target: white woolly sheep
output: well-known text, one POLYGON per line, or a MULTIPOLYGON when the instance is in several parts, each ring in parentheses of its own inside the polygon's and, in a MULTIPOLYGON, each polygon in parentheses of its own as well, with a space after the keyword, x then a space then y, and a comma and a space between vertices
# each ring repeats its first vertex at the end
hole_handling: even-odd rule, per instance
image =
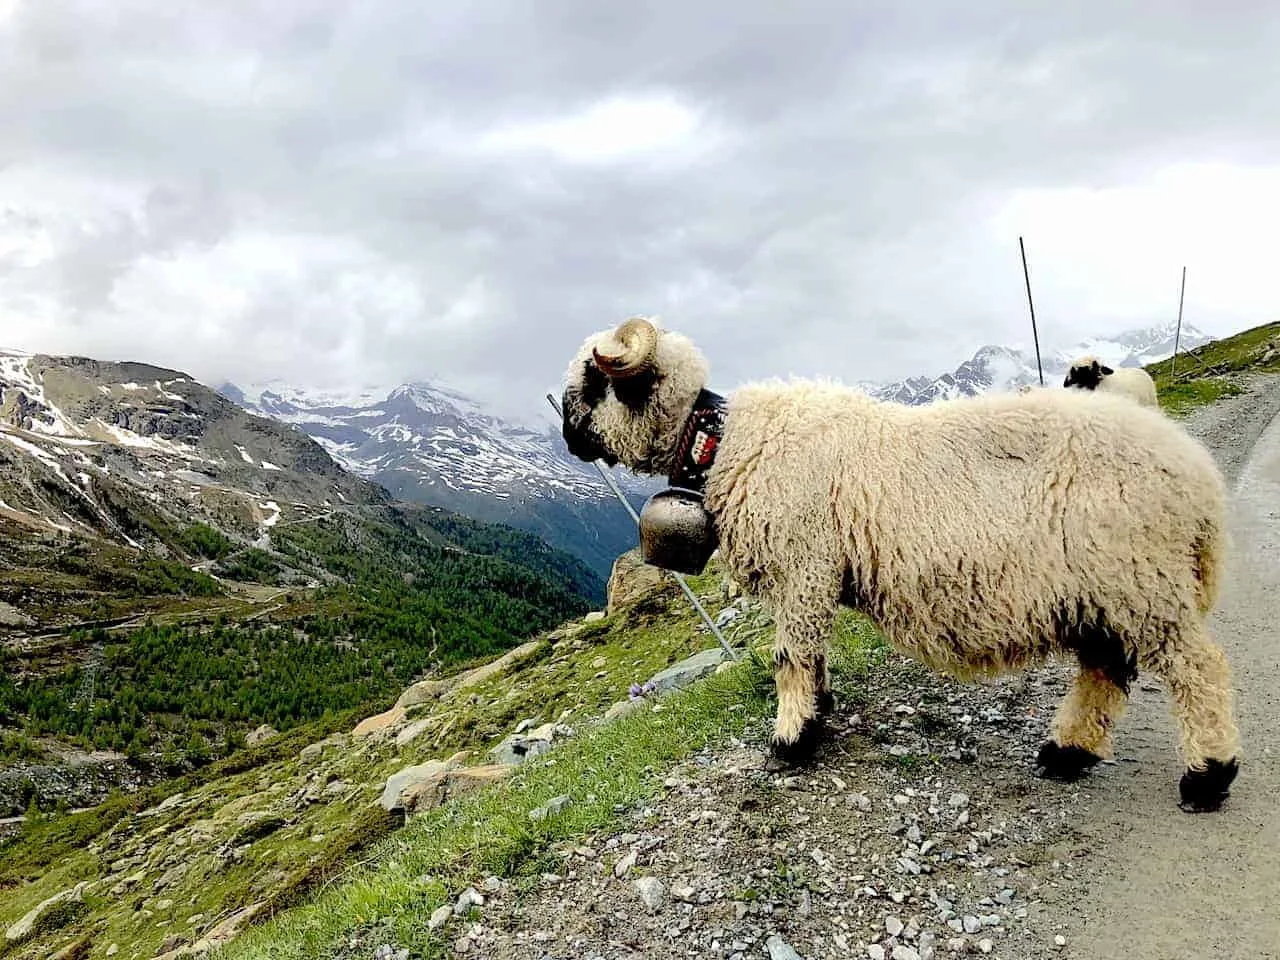
POLYGON ((1129 397, 1143 406, 1158 407, 1156 387, 1150 375, 1141 367, 1123 367, 1116 369, 1102 363, 1093 355, 1084 355, 1072 363, 1064 379, 1063 387, 1094 391, 1109 392, 1129 397))
POLYGON ((724 400, 718 443, 706 443, 707 410, 722 399, 706 390, 708 364, 690 340, 641 317, 588 337, 567 368, 562 431, 571 454, 689 483, 690 424, 700 425, 705 505, 715 522, 721 556, 744 590, 761 595, 775 610, 774 675, 779 698, 771 748, 777 763, 804 763, 820 740, 832 705, 825 642, 841 603, 868 613, 897 650, 939 671, 963 678, 1027 668, 1054 654, 1074 655, 1080 668, 1035 762, 1043 776, 1073 781, 1111 753, 1111 736, 1139 667, 1163 678, 1170 688, 1186 768, 1180 782, 1181 806, 1190 811, 1218 809, 1239 769, 1230 666, 1205 624, 1217 597, 1223 568, 1225 484, 1208 451, 1164 415, 1101 392, 1078 397, 1054 390, 993 394, 914 407, 875 400, 860 391, 821 381, 773 381, 741 387, 724 400))

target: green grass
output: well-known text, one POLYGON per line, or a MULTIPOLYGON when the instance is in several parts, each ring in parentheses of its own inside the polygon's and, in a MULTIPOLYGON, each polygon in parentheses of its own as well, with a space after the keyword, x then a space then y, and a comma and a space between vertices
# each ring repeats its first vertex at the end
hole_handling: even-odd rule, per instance
MULTIPOLYGON (((377 926, 381 935, 426 957, 445 956, 446 940, 426 930, 426 920, 437 906, 454 898, 462 887, 489 875, 511 878, 531 876, 550 866, 549 856, 554 845, 609 827, 623 810, 659 795, 667 769, 696 751, 764 721, 773 713, 772 686, 767 656, 754 651, 736 667, 663 699, 661 711, 644 711, 589 730, 524 769, 505 783, 418 818, 370 852, 371 863, 348 874, 345 883, 324 892, 309 903, 245 933, 218 955, 226 960, 279 960, 333 956, 355 935, 377 926), (564 793, 573 800, 560 814, 533 823, 527 812, 564 793)), ((833 669, 841 682, 861 676, 884 655, 884 642, 863 618, 842 613, 833 646, 833 669)))
POLYGON ((1243 376, 1260 373, 1280 373, 1280 321, 1250 329, 1181 354, 1175 361, 1171 358, 1145 367, 1156 383, 1161 407, 1173 416, 1183 416, 1201 407, 1244 392, 1241 383, 1243 376))

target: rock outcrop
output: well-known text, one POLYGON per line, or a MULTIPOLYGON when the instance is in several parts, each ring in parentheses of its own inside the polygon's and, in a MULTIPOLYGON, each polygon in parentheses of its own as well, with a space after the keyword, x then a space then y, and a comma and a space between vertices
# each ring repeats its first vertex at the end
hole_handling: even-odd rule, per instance
POLYGON ((664 588, 675 589, 674 580, 661 569, 645 563, 638 548, 622 554, 615 560, 607 586, 607 615, 612 616, 619 611, 663 592, 664 588))
POLYGON ((497 782, 507 776, 515 768, 507 765, 495 764, 467 767, 461 765, 459 756, 446 761, 432 761, 404 768, 388 778, 379 802, 387 812, 403 812, 407 815, 428 810, 448 802, 457 796, 497 782))

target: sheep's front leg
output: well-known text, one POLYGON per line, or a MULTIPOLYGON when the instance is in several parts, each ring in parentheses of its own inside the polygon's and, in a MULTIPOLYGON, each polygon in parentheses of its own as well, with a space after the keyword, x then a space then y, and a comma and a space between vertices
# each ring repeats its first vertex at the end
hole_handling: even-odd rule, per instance
POLYGON ((779 701, 771 750, 777 760, 790 765, 805 763, 811 758, 822 732, 822 717, 833 705, 826 662, 827 637, 833 625, 839 598, 839 577, 807 577, 783 590, 776 612, 776 629, 773 650, 774 676, 779 701))
POLYGON ((1081 778, 1098 762, 1111 756, 1111 734, 1127 705, 1127 691, 1106 670, 1082 666, 1067 696, 1059 707, 1052 726, 1051 738, 1041 746, 1036 762, 1046 778, 1071 782, 1081 778))

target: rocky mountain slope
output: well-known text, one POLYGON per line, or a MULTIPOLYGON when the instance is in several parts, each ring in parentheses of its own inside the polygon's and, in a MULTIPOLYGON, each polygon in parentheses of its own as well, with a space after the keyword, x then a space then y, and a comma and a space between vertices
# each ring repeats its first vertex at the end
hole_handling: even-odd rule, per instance
POLYGON ((304 435, 248 413, 180 372, 134 363, 104 363, 84 358, 37 356, 0 352, 0 509, 6 522, 35 532, 92 536, 130 547, 173 551, 173 529, 201 520, 246 543, 263 539, 279 523, 300 520, 340 506, 387 504, 392 499, 377 486, 348 474, 304 435))
MULTIPOLYGON (((634 524, 593 467, 569 456, 557 429, 544 419, 534 417, 534 426, 512 424, 490 414, 469 399, 439 384, 415 383, 359 395, 342 395, 274 383, 243 388, 227 383, 218 388, 226 396, 253 412, 296 426, 319 442, 336 460, 353 473, 376 481, 396 496, 449 509, 488 522, 508 524, 534 533, 554 546, 576 554, 602 577, 607 577, 614 558, 637 543, 634 524)), ((614 476, 637 508, 658 485, 619 469, 614 476)))
MULTIPOLYGON (((937 376, 917 376, 886 384, 866 384, 867 391, 881 399, 913 405, 995 391, 1010 391, 1021 385, 1039 384, 1039 374, 1034 351, 1005 346, 987 345, 952 370, 937 376)), ((1114 366, 1145 366, 1171 356, 1175 345, 1175 323, 1128 331, 1111 338, 1088 338, 1068 348, 1046 350, 1043 344, 1041 361, 1046 385, 1060 384, 1068 366, 1076 357, 1091 353, 1114 366)), ((1178 342, 1179 351, 1190 350, 1210 342, 1211 338, 1184 322, 1178 342)))
MULTIPOLYGON (((343 466, 388 488, 394 495, 534 532, 557 548, 574 553, 605 578, 615 557, 636 544, 635 526, 593 468, 569 456, 556 427, 541 417, 532 417, 532 426, 515 425, 485 411, 479 404, 442 384, 422 382, 360 393, 336 393, 277 382, 252 386, 222 385, 219 391, 248 410, 298 427, 316 440, 343 466)), ((885 400, 913 404, 995 390, 1011 390, 1020 384, 1038 382, 1034 355, 1010 347, 986 346, 953 370, 937 376, 916 376, 899 382, 864 384, 868 391, 885 400)), ((1092 339, 1045 356, 1046 382, 1060 381, 1071 358, 1090 351, 1118 365, 1148 364, 1172 353, 1175 333, 1171 325, 1132 330, 1111 339, 1092 339)), ((662 484, 618 468, 613 474, 637 507, 662 484)), ((1187 324, 1183 326, 1182 347, 1187 350, 1210 339, 1187 324)))
POLYGON ((0 817, 35 803, 95 803, 113 786, 128 789, 233 752, 252 728, 266 721, 282 729, 374 701, 424 669, 501 651, 603 599, 603 582, 579 561, 525 532, 485 524, 441 509, 397 502, 384 488, 346 472, 306 433, 248 412, 180 372, 141 364, 5 352, 0 354, 0 817))

